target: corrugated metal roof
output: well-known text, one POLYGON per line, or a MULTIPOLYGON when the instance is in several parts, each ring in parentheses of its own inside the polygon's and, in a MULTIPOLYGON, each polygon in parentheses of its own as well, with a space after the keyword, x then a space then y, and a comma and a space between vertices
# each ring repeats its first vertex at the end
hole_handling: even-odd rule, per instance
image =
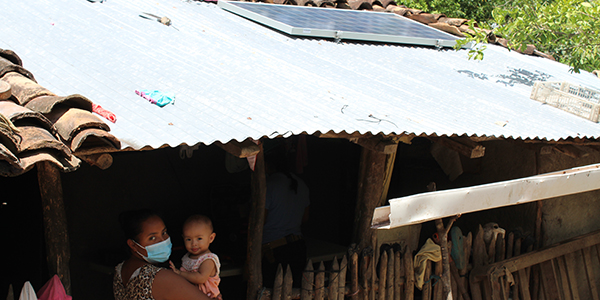
POLYGON ((600 125, 529 99, 533 80, 566 81, 600 90, 600 80, 590 73, 571 74, 568 66, 547 59, 520 54, 489 44, 483 61, 468 60, 466 50, 458 51, 396 45, 349 43, 290 37, 220 9, 215 4, 172 0, 109 0, 102 3, 59 0, 54 1, 30 0, 0 4, 4 25, 0 40, 0 48, 16 51, 41 85, 58 94, 81 94, 117 115, 117 122, 110 125, 113 134, 127 147, 135 148, 204 144, 270 136, 322 132, 357 132, 362 133, 488 136, 556 140, 572 137, 598 138, 600 125), (176 95, 175 104, 161 108, 134 94, 139 89, 169 91, 176 95), (143 12, 171 18, 171 27, 138 16, 143 12), (496 122, 507 122, 504 127, 496 122))

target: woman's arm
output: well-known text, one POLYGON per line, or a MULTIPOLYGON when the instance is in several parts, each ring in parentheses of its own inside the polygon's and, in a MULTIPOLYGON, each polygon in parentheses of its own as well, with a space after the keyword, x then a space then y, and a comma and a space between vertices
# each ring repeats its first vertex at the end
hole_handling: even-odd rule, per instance
POLYGON ((193 285, 184 278, 176 274, 170 270, 165 269, 157 272, 152 288, 153 297, 157 300, 210 300, 210 298, 200 291, 198 287, 193 285))

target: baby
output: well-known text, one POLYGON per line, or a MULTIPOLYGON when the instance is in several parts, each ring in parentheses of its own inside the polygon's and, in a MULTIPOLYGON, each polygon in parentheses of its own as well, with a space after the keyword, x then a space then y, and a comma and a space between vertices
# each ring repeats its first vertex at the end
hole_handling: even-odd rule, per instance
POLYGON ((175 268, 174 264, 170 262, 171 269, 192 283, 198 285, 200 289, 208 296, 212 298, 222 299, 218 286, 220 282, 219 274, 220 270, 220 262, 217 256, 209 250, 209 246, 213 242, 216 235, 213 231, 212 221, 204 215, 191 215, 185 222, 183 226, 183 236, 185 247, 188 252, 182 257, 182 266, 179 270, 175 268))

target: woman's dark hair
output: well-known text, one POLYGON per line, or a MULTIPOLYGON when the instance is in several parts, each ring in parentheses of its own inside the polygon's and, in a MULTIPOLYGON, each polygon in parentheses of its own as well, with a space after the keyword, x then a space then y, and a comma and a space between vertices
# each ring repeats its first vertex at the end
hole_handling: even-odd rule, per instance
POLYGON ((156 212, 150 209, 141 209, 139 210, 134 210, 122 212, 119 216, 119 222, 124 233, 127 239, 131 239, 138 242, 138 236, 142 231, 142 223, 151 217, 156 216, 160 217, 156 212))

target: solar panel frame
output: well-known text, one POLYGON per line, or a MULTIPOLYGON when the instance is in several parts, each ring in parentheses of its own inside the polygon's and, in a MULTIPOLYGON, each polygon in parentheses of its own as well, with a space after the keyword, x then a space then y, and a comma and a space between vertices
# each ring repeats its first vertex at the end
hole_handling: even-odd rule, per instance
MULTIPOLYGON (((283 5, 248 2, 228 1, 220 0, 217 5, 223 9, 290 35, 299 36, 329 38, 337 40, 354 40, 428 46, 441 47, 453 47, 460 38, 437 29, 393 13, 366 11, 347 10, 313 7, 283 5), (299 20, 285 19, 286 23, 275 18, 282 18, 285 14, 299 17, 291 14, 305 14, 311 16, 326 14, 340 16, 346 19, 363 19, 378 22, 391 22, 395 24, 401 24, 413 31, 418 30, 420 35, 426 34, 435 37, 424 37, 382 33, 373 32, 388 31, 392 28, 378 28, 371 26, 364 32, 358 32, 362 29, 354 30, 338 30, 331 28, 318 28, 319 24, 311 24, 307 26, 303 24, 295 24, 299 20)), ((317 23, 320 21, 312 19, 317 23)), ((339 28, 344 26, 338 24, 339 28)))

